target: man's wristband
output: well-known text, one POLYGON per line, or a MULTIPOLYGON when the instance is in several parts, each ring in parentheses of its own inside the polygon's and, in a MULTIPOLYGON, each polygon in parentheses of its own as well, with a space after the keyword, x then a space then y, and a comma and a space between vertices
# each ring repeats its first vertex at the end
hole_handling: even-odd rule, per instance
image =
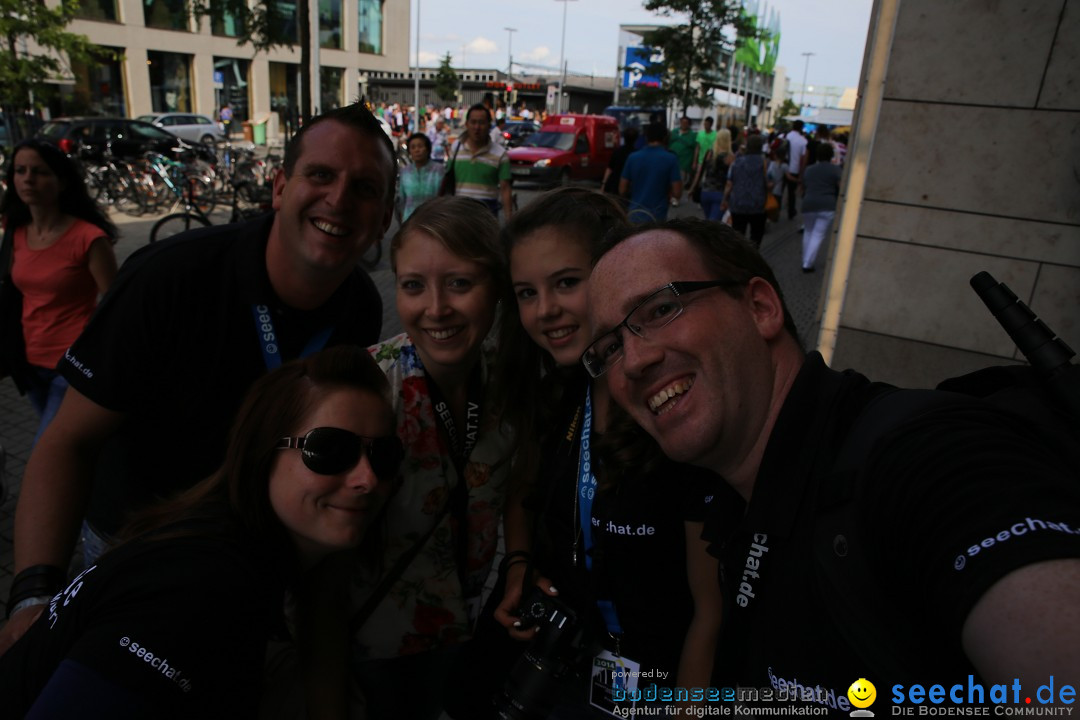
POLYGON ((13 612, 13 608, 29 598, 45 597, 50 598, 62 590, 66 581, 66 574, 58 567, 44 564, 29 567, 18 573, 12 581, 8 602, 8 616, 13 612))
POLYGON ((24 609, 48 604, 51 600, 51 596, 37 596, 35 597, 27 598, 19 602, 10 608, 8 615, 8 618, 24 609))

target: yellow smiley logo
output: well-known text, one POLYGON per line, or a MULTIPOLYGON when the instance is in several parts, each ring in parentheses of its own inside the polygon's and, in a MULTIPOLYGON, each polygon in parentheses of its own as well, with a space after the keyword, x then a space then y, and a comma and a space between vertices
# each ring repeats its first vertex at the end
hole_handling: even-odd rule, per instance
POLYGON ((849 687, 847 694, 851 705, 857 708, 863 709, 872 705, 876 698, 876 688, 872 683, 864 678, 860 678, 849 687))

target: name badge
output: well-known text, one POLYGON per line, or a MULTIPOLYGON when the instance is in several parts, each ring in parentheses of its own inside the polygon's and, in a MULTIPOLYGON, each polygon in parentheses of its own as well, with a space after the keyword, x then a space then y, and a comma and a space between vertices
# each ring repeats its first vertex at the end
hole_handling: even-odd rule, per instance
POLYGON ((590 687, 590 705, 614 717, 626 717, 628 713, 632 715, 637 703, 627 700, 628 696, 641 697, 636 692, 640 675, 640 664, 627 658, 618 656, 605 649, 593 658, 590 687))

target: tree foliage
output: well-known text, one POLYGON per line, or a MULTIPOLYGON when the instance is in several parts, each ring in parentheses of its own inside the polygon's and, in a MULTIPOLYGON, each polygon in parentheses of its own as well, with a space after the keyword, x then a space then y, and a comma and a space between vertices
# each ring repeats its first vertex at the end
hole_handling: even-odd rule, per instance
POLYGON ((70 62, 89 63, 104 52, 92 44, 86 36, 65 30, 78 8, 77 2, 71 0, 56 8, 50 8, 37 0, 0 0, 0 31, 7 41, 0 58, 0 103, 6 111, 20 113, 41 107, 57 87, 48 81, 70 76, 70 62))
POLYGON ((775 113, 776 123, 778 126, 782 124, 786 127, 787 121, 780 120, 783 118, 800 115, 801 109, 799 105, 794 102, 792 98, 786 98, 775 113))
POLYGON ((457 74, 451 65, 451 56, 448 51, 446 56, 442 59, 435 79, 435 91, 440 100, 447 102, 453 101, 455 98, 460 86, 460 81, 457 74))
POLYGON ((715 86, 722 53, 734 51, 733 36, 754 37, 759 33, 754 23, 748 21, 741 11, 741 4, 734 0, 645 0, 644 8, 661 16, 682 19, 681 23, 656 29, 645 34, 644 44, 661 51, 663 60, 649 63, 644 72, 660 79, 659 87, 638 86, 633 94, 635 103, 642 106, 669 106, 675 103, 683 108, 694 106, 709 107, 714 103, 711 94, 715 86), (724 29, 734 30, 729 38, 724 29))

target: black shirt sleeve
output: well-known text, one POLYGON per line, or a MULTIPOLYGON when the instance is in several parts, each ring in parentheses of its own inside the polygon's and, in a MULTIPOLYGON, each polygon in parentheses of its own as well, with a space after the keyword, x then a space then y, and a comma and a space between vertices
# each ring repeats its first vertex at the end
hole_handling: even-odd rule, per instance
POLYGON ((1044 442, 1035 429, 1004 413, 966 409, 937 411, 933 417, 901 433, 871 460, 863 506, 867 536, 884 558, 880 570, 895 576, 914 579, 912 586, 902 589, 922 606, 937 610, 941 625, 957 634, 973 605, 996 582, 1016 569, 1045 560, 1080 556, 1080 488, 1075 471, 1061 455, 1044 442))

